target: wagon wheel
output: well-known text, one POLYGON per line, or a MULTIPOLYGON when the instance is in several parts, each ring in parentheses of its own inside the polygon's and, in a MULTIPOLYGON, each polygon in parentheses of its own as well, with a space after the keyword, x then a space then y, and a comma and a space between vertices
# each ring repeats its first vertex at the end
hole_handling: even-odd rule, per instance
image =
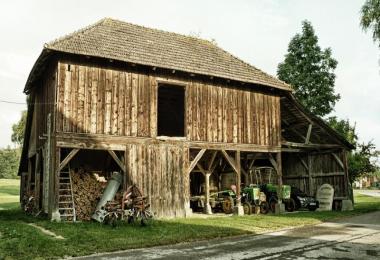
POLYGON ((262 203, 261 201, 260 208, 260 213, 265 214, 267 214, 269 211, 269 206, 268 202, 264 201, 262 203))
POLYGON ((248 202, 244 202, 242 206, 243 206, 244 214, 245 215, 251 215, 252 213, 252 207, 250 203, 248 202))
POLYGON ((230 197, 226 197, 223 202, 222 206, 223 212, 227 214, 231 214, 233 210, 233 199, 230 197))
POLYGON ((285 205, 286 209, 288 212, 292 212, 294 211, 296 207, 296 203, 295 203, 294 199, 290 198, 290 199, 286 201, 285 205))
POLYGON ((269 205, 270 209, 274 214, 275 210, 275 205, 276 205, 278 201, 276 197, 271 197, 269 200, 269 205))

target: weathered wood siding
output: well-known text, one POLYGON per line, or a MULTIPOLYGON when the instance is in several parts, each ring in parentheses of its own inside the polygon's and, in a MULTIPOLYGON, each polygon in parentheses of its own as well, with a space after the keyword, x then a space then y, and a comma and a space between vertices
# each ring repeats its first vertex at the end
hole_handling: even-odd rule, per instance
POLYGON ((185 215, 185 206, 189 201, 189 175, 184 173, 187 162, 188 149, 179 144, 151 144, 133 144, 127 145, 126 154, 126 165, 127 173, 126 180, 129 184, 133 183, 137 185, 148 198, 153 211, 156 216, 176 217, 185 215))
MULTIPOLYGON (((311 164, 310 170, 311 182, 311 188, 309 184, 309 172, 301 161, 302 158, 308 168, 309 166, 309 160, 308 155, 304 154, 287 153, 283 153, 283 174, 284 184, 286 184, 298 187, 302 190, 314 196, 318 187, 325 183, 327 183, 333 186, 335 191, 334 197, 340 197, 347 196, 345 186, 345 180, 344 169, 341 167, 330 153, 322 154, 315 154, 309 155, 311 164)), ((342 154, 338 152, 337 156, 343 161, 342 154)))
POLYGON ((58 100, 57 131, 61 132, 84 133, 103 134, 129 136, 149 137, 155 134, 156 117, 155 112, 156 103, 155 90, 156 86, 152 81, 152 77, 145 75, 116 70, 107 69, 71 64, 59 63, 58 100))
MULTIPOLYGON (((155 137, 157 133, 157 80, 155 76, 134 73, 120 70, 73 64, 59 63, 57 132, 104 134, 124 136, 155 137)), ((192 141, 242 143, 269 146, 280 146, 280 100, 278 96, 265 94, 231 86, 224 86, 205 84, 194 81, 182 81, 186 86, 185 100, 186 134, 187 140, 192 141)))
POLYGON ((32 119, 32 123, 30 133, 28 157, 34 156, 37 150, 42 147, 46 140, 38 137, 43 137, 47 132, 47 118, 49 113, 54 114, 55 100, 56 72, 56 69, 53 68, 48 70, 44 77, 40 80, 32 93, 30 102, 33 102, 34 105, 32 119))
POLYGON ((266 146, 279 146, 281 141, 280 136, 280 100, 278 96, 269 95, 232 87, 203 84, 192 82, 188 85, 186 94, 187 120, 187 136, 189 140, 194 141, 241 143, 254 144, 266 146))

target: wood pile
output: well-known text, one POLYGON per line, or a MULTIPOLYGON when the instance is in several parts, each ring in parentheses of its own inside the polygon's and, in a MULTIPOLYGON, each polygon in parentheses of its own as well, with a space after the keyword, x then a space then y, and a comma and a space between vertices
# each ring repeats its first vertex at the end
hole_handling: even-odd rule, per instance
POLYGON ((76 213, 78 220, 83 220, 90 221, 92 215, 95 211, 97 204, 101 197, 105 188, 106 182, 100 182, 96 177, 94 173, 80 171, 76 173, 72 171, 72 186, 73 190, 76 213))

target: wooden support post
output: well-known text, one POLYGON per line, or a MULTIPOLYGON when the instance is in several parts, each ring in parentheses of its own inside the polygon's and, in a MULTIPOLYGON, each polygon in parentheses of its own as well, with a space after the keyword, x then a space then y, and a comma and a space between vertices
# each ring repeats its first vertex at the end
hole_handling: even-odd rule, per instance
POLYGON ((344 149, 342 149, 343 164, 344 172, 345 192, 345 196, 348 196, 352 201, 353 204, 354 202, 353 193, 350 191, 352 191, 351 189, 348 173, 348 166, 347 155, 347 151, 344 149))
POLYGON ((312 157, 309 153, 308 156, 308 163, 307 167, 308 173, 309 192, 309 195, 312 196, 314 195, 314 187, 313 183, 312 168, 312 157))
POLYGON ((38 209, 39 209, 40 202, 39 204, 40 198, 40 184, 41 186, 40 179, 41 172, 40 169, 40 153, 39 150, 36 154, 35 161, 35 169, 34 173, 35 179, 34 177, 35 183, 34 193, 35 201, 34 199, 35 208, 38 209))
POLYGON ((202 174, 205 176, 205 198, 204 213, 208 214, 212 214, 212 212, 210 202, 210 185, 209 185, 211 173, 210 171, 206 171, 200 163, 197 163, 197 166, 202 174))
POLYGON ((212 212, 210 202, 210 178, 211 172, 206 172, 205 175, 205 186, 206 190, 205 195, 205 211, 203 211, 207 214, 212 214, 212 212))
POLYGON ((188 169, 187 170, 186 174, 190 174, 191 172, 197 164, 202 157, 203 155, 206 151, 206 149, 201 149, 199 153, 196 156, 193 161, 190 162, 190 165, 188 169))
POLYGON ((236 151, 235 157, 236 167, 236 176, 237 180, 236 183, 236 205, 237 207, 241 206, 241 193, 240 195, 241 187, 241 156, 240 151, 236 151))
POLYGON ((278 201, 281 205, 282 201, 282 188, 283 184, 282 175, 282 161, 281 152, 280 152, 276 154, 277 171, 278 177, 278 189, 279 187, 278 196, 278 201))

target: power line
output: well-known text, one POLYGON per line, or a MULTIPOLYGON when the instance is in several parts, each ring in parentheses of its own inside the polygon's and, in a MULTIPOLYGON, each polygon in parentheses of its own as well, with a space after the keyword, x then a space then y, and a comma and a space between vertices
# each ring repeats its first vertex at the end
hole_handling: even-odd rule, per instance
POLYGON ((28 103, 22 102, 16 102, 12 101, 2 100, 0 98, 0 103, 14 104, 21 105, 25 105, 28 103))

